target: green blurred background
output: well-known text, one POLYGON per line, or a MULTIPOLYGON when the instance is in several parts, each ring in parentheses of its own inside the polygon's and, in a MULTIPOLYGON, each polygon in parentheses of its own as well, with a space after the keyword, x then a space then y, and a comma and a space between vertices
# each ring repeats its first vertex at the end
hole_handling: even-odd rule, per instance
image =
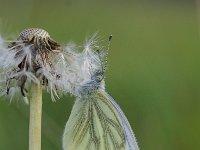
MULTIPOLYGON (((23 28, 37 27, 46 29, 52 37, 64 45, 70 41, 74 41, 80 45, 85 41, 85 37, 99 31, 100 36, 107 37, 112 33, 113 39, 109 54, 109 68, 107 72, 106 85, 107 90, 119 104, 127 116, 132 126, 138 140, 141 150, 200 150, 200 37, 199 39, 200 19, 200 4, 198 5, 198 1, 188 0, 78 0, 0 0, 0 22, 1 34, 5 35, 9 38, 15 37, 23 28)), ((1 97, 0 106, 0 150, 28 150, 28 124, 29 108, 20 101, 16 101, 10 104, 1 97)), ((55 103, 52 102, 48 94, 44 94, 43 115, 42 150, 61 150, 61 139, 64 126, 69 116, 75 98, 64 97, 55 103)))

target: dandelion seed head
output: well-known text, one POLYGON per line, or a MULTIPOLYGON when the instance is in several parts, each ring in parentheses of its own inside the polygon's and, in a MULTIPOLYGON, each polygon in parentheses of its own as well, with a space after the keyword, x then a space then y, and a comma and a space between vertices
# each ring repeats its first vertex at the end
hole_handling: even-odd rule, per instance
POLYGON ((62 68, 63 70, 65 64, 64 61, 60 61, 63 59, 61 46, 49 36, 48 32, 42 29, 34 28, 30 28, 32 29, 27 29, 21 32, 18 38, 9 44, 7 45, 3 38, 0 38, 0 49, 1 53, 0 60, 0 74, 5 78, 1 78, 0 81, 2 83, 0 88, 5 89, 7 94, 11 97, 20 91, 20 92, 23 97, 27 97, 28 89, 26 89, 29 83, 33 82, 37 84, 41 84, 45 87, 51 91, 51 94, 57 95, 56 90, 60 88, 65 88, 56 80, 59 80, 59 76, 63 73, 62 68), (18 88, 21 90, 13 90, 18 88))

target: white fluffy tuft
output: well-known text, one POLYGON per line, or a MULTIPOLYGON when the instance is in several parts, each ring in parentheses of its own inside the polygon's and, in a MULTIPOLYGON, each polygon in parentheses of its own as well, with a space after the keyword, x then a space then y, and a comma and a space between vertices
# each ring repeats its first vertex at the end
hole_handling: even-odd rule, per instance
POLYGON ((69 87, 68 91, 72 93, 73 95, 80 96, 80 92, 79 94, 81 88, 88 83, 98 84, 100 84, 96 86, 104 86, 101 84, 96 82, 94 76, 96 77, 96 74, 98 71, 102 73, 102 77, 104 75, 103 73, 104 65, 101 58, 105 56, 101 54, 105 53, 104 52, 102 48, 103 47, 98 46, 97 44, 96 36, 93 36, 91 39, 87 40, 84 46, 83 45, 83 49, 80 53, 77 49, 79 48, 73 44, 72 46, 71 44, 66 47, 63 52, 68 65, 66 67, 65 72, 67 82, 65 82, 69 84, 68 88, 69 87))
POLYGON ((62 51, 55 51, 48 54, 48 58, 46 59, 40 54, 33 52, 33 44, 26 45, 22 42, 15 41, 14 46, 7 45, 4 39, 0 36, 0 84, 1 82, 0 88, 4 95, 8 94, 11 98, 17 93, 21 93, 25 98, 27 103, 28 92, 27 91, 31 82, 44 85, 44 87, 51 95, 52 100, 54 101, 59 98, 59 93, 70 93, 77 96, 80 96, 80 88, 84 85, 88 83, 98 84, 99 87, 103 85, 97 82, 96 81, 96 76, 98 76, 97 72, 101 72, 103 77, 103 71, 104 65, 102 59, 105 55, 102 47, 98 46, 96 35, 85 42, 84 46, 81 46, 82 50, 77 46, 73 43, 69 43, 62 51), (33 70, 36 62, 36 65, 40 67, 35 73, 33 70), (23 81, 26 79, 27 82, 24 86, 25 90, 19 88, 23 86, 23 81), (24 65, 19 68, 22 63, 24 65))

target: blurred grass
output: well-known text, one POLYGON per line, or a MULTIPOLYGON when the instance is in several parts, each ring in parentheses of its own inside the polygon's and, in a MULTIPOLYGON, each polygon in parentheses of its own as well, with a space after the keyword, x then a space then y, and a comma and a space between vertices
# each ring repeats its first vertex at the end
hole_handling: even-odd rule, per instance
MULTIPOLYGON (((113 39, 109 54, 109 68, 107 72, 106 87, 109 92, 120 105, 126 114, 132 126, 138 140, 141 150, 194 150, 199 149, 200 145, 199 141, 200 137, 200 121, 199 117, 200 111, 200 87, 200 73, 199 69, 200 61, 199 27, 197 23, 197 16, 196 7, 194 2, 173 1, 167 2, 166 1, 150 3, 145 1, 140 2, 124 1, 79 1, 61 0, 56 2, 52 1, 41 1, 21 0, 17 1, 5 0, 0 0, 0 20, 2 33, 11 37, 25 28, 34 27, 38 27, 46 29, 51 35, 55 39, 64 44, 72 40, 81 45, 84 41, 86 37, 97 31, 105 37, 113 33, 113 39)), ((24 150, 28 148, 28 106, 25 106, 19 102, 15 102, 9 105, 7 101, 0 101, 0 150, 24 150)), ((49 95, 45 95, 44 103, 43 124, 43 134, 42 149, 47 150, 54 150, 61 149, 61 138, 65 123, 70 113, 73 102, 73 98, 65 97, 55 103, 51 102, 49 95)))

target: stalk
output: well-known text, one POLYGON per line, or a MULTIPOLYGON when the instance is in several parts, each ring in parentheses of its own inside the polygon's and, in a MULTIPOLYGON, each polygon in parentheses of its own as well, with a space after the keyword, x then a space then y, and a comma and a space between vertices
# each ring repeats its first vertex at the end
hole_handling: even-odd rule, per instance
POLYGON ((29 150, 41 150, 41 129, 42 111, 42 88, 40 84, 38 84, 32 83, 31 95, 30 102, 30 113, 29 130, 29 150))

